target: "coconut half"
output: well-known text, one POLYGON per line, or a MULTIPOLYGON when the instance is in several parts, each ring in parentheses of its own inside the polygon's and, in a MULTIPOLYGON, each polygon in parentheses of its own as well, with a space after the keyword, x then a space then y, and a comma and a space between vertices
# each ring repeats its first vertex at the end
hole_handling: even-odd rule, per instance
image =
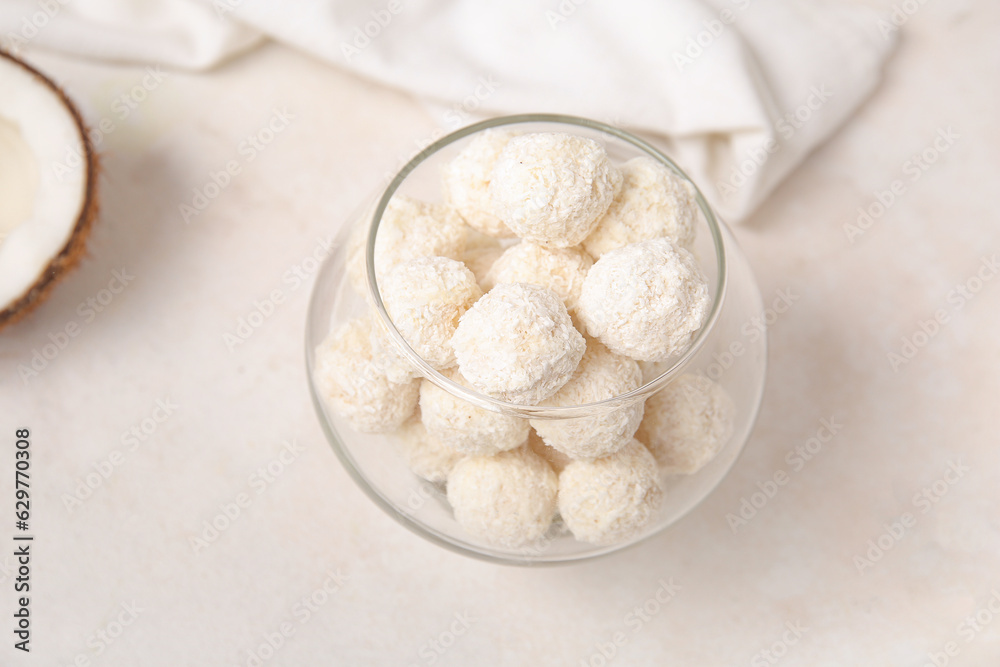
POLYGON ((18 320, 43 301, 56 282, 78 263, 97 210, 96 185, 97 162, 84 125, 76 108, 54 83, 32 67, 12 55, 0 51, 0 217, 0 328, 18 320))

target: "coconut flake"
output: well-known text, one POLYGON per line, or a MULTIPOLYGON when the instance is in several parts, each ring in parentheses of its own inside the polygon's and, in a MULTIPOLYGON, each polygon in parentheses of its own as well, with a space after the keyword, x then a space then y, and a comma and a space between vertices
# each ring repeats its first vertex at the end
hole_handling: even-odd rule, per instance
POLYGON ((471 227, 489 236, 500 238, 509 238, 515 235, 501 219, 492 213, 489 191, 492 171, 499 156, 509 141, 520 133, 504 129, 488 129, 476 135, 460 153, 443 169, 442 183, 445 202, 455 209, 471 227))
POLYGON ((461 318, 452 343, 462 375, 479 391, 509 402, 524 404, 535 404, 553 394, 568 381, 583 355, 586 345, 583 336, 574 328, 564 304, 552 290, 534 285, 514 283, 498 285, 473 305, 461 318))
POLYGON ((366 316, 349 321, 330 334, 317 348, 314 375, 321 396, 333 411, 346 419, 352 427, 359 432, 380 433, 392 431, 404 423, 413 413, 418 401, 419 384, 415 379, 400 383, 391 382, 382 367, 372 360, 372 318, 366 316))
MULTIPOLYGON (((428 256, 438 256, 458 259, 464 250, 466 241, 466 228, 460 216, 453 210, 441 204, 429 204, 398 193, 392 197, 385 208, 376 237, 374 256, 376 276, 379 281, 397 265, 410 259, 428 256)), ((361 295, 367 294, 365 255, 369 228, 367 224, 357 225, 348 242, 347 272, 350 284, 361 295)), ((366 222, 374 211, 370 211, 364 218, 366 222)))
POLYGON ((570 247, 580 244, 591 232, 607 210, 621 185, 621 173, 609 160, 603 148, 594 140, 563 133, 538 133, 519 136, 510 140, 496 161, 489 188, 494 213, 522 239, 550 247, 570 247))
POLYGON ((563 520, 577 539, 600 545, 606 545, 627 540, 639 534, 654 516, 661 503, 663 494, 659 486, 656 463, 651 453, 634 438, 623 448, 608 456, 591 461, 576 461, 566 466, 559 476, 558 508, 563 520))
POLYGON ((563 301, 570 313, 574 312, 581 291, 584 279, 594 261, 581 248, 549 248, 525 241, 510 247, 499 256, 491 267, 482 284, 485 291, 500 283, 527 283, 549 288, 555 292, 563 301))
POLYGON ((691 253, 676 246, 671 240, 662 238, 631 244, 605 253, 588 272, 577 307, 577 314, 591 336, 596 337, 611 350, 640 361, 663 361, 683 350, 703 324, 709 311, 710 303, 707 280, 691 253))
POLYGON ((693 474, 713 460, 732 435, 735 408, 733 402, 722 386, 703 376, 686 373, 648 399, 646 405, 646 413, 635 436, 648 447, 662 470, 669 474, 693 474))
POLYGON ((698 211, 694 188, 690 183, 661 163, 647 156, 640 156, 626 162, 621 169, 624 178, 621 190, 589 236, 583 242, 584 248, 595 258, 599 258, 606 252, 633 243, 662 237, 671 239, 679 246, 690 250, 695 240, 698 211))
MULTIPOLYGON (((574 459, 594 459, 613 453, 630 442, 643 416, 643 402, 639 401, 588 417, 544 420, 531 420, 531 425, 548 445, 574 459)), ((543 404, 555 406, 571 406, 597 402, 637 389, 642 384, 642 376, 637 363, 633 360, 610 351, 598 341, 592 339, 587 342, 586 352, 570 380, 543 404)))
MULTIPOLYGON (((528 435, 529 425, 527 420, 483 409, 461 399, 424 378, 420 387, 420 403, 423 422, 429 433, 451 449, 469 455, 490 455, 523 445, 528 435)), ((468 384, 456 368, 444 372, 446 377, 464 386, 468 384)))
POLYGON ((442 257, 420 257, 401 264, 385 277, 381 290, 384 305, 393 323, 406 342, 428 363, 438 370, 453 366, 456 360, 450 343, 462 315, 482 294, 474 275, 462 262, 442 257))
POLYGON ((546 462, 525 446, 488 457, 471 457, 459 461, 449 476, 447 495, 458 523, 470 534, 491 544, 507 548, 517 548, 541 537, 547 532, 555 512, 558 483, 556 474, 546 462))

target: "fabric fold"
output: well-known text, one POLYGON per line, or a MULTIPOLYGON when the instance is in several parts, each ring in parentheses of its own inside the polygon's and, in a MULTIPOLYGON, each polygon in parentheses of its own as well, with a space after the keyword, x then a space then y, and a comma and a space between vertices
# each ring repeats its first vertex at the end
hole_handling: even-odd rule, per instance
MULTIPOLYGON (((409 92, 442 110, 438 123, 450 130, 481 116, 531 112, 562 113, 589 117, 639 132, 674 156, 725 218, 735 222, 750 214, 805 156, 843 124, 878 84, 882 66, 895 44, 877 29, 878 14, 860 5, 833 0, 799 3, 794 0, 630 0, 565 0, 540 3, 529 0, 490 4, 468 0, 389 0, 382 5, 353 0, 175 0, 48 0, 57 10, 27 43, 91 57, 201 69, 217 64, 268 37, 371 80, 409 92)), ((39 6, 27 0, 13 0, 0 7, 0 34, 7 44, 39 6)))

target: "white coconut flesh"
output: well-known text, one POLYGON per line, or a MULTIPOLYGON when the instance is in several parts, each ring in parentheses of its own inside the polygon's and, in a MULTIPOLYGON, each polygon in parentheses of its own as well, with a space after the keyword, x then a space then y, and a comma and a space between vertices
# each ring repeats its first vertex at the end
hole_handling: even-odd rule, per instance
POLYGON ((83 131, 74 113, 58 90, 41 77, 14 60, 0 56, 0 202, 0 313, 24 299, 51 269, 50 264, 68 248, 78 224, 90 213, 84 209, 91 204, 88 194, 91 175, 83 131))
POLYGON ((38 167, 36 159, 20 131, 20 127, 10 120, 0 117, 0 245, 12 229, 30 217, 33 207, 38 184, 38 167))

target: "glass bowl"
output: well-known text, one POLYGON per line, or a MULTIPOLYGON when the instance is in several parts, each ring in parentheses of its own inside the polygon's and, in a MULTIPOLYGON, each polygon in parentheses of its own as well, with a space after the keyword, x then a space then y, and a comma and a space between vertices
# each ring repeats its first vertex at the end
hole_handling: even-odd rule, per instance
POLYGON ((440 171, 476 134, 490 128, 503 127, 525 132, 563 132, 591 138, 602 144, 615 165, 645 154, 691 182, 687 175, 665 155, 639 137, 600 122, 576 117, 534 114, 496 118, 465 127, 434 142, 409 161, 383 190, 362 205, 340 232, 332 252, 318 272, 308 312, 305 347, 311 395, 319 419, 332 448, 355 481, 374 502, 405 527, 436 544, 465 555, 503 564, 538 565, 574 562, 609 554, 637 543, 675 523, 708 496, 730 470, 750 436, 762 398, 766 368, 766 333, 759 323, 764 309, 751 269, 729 229, 720 221, 695 185, 700 213, 693 252, 708 280, 712 303, 706 322, 685 351, 662 364, 643 364, 644 384, 636 390, 595 404, 564 407, 524 406, 501 401, 456 384, 432 368, 411 349, 393 325, 383 305, 374 268, 374 244, 383 210, 396 192, 430 202, 441 201, 440 171), (644 400, 686 373, 701 374, 723 386, 735 405, 732 435, 712 461, 693 475, 660 475, 664 496, 660 508, 643 530, 626 542, 600 546, 576 540, 558 517, 544 537, 521 548, 509 549, 488 544, 467 534, 455 520, 443 485, 430 483, 413 474, 388 435, 357 433, 323 401, 313 376, 316 348, 332 330, 351 319, 374 311, 384 324, 394 346, 429 381, 478 407, 526 419, 570 419, 591 416, 644 400), (347 276, 348 239, 360 226, 367 226, 366 248, 367 295, 361 296, 353 289, 347 276))

